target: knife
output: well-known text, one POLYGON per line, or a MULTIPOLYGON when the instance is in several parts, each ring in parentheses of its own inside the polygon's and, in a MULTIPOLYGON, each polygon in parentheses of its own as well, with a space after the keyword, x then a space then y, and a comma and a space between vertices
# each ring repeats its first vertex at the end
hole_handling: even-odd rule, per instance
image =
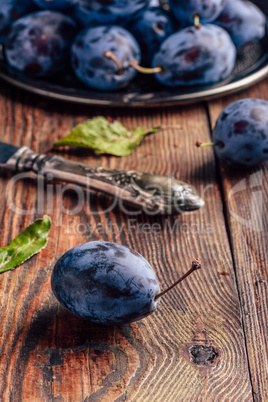
POLYGON ((109 170, 101 167, 97 167, 81 163, 74 162, 56 155, 42 155, 37 154, 26 146, 18 147, 8 144, 0 142, 0 168, 6 169, 17 172, 23 172, 30 171, 45 177, 49 174, 49 180, 54 180, 77 184, 88 189, 93 189, 117 198, 121 202, 141 210, 149 214, 163 214, 167 215, 176 214, 180 214, 183 212, 196 210, 203 206, 205 202, 198 196, 194 187, 188 184, 171 177, 160 176, 151 174, 134 171, 109 170))

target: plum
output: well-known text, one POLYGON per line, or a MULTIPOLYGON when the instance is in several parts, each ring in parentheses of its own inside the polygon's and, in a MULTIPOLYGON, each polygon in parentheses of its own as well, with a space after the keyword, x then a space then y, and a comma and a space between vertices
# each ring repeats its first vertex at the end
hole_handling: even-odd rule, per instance
POLYGON ((93 241, 75 247, 66 252, 57 262, 52 272, 51 283, 52 289, 59 302, 68 310, 78 317, 100 324, 111 325, 127 324, 145 317, 154 312, 158 306, 161 297, 194 271, 202 267, 199 259, 193 261, 191 269, 173 285, 161 292, 157 278, 150 264, 137 252, 127 247, 115 243, 99 241, 93 241))
POLYGON ((173 87, 216 83, 227 78, 233 70, 236 59, 236 49, 228 33, 220 27, 209 24, 207 25, 195 26, 186 28, 172 35, 163 42, 153 59, 153 67, 162 69, 155 77, 163 84, 173 87))
POLYGON ((159 285, 155 274, 151 266, 139 253, 124 246, 114 243, 93 241, 75 247, 65 253, 55 265, 52 275, 52 288, 55 295, 62 305, 74 314, 80 317, 97 323, 108 324, 121 324, 141 319, 151 313, 157 308, 159 301, 153 300, 160 291, 159 285))
POLYGON ((141 48, 142 56, 142 63, 145 65, 150 65, 154 54, 158 51, 161 44, 166 38, 172 34, 174 30, 173 23, 168 13, 163 10, 158 6, 150 6, 143 11, 138 17, 132 20, 130 24, 128 24, 126 28, 131 32, 138 42, 141 48))
POLYGON ((140 61, 141 55, 139 46, 135 39, 128 31, 121 27, 120 26, 102 26, 86 29, 81 31, 74 40, 71 50, 71 60, 73 69, 77 77, 88 86, 98 89, 107 91, 114 90, 125 87, 136 75, 136 70, 130 66, 130 62, 134 60, 140 61))
POLYGON ((67 10, 72 4, 73 6, 74 0, 33 0, 34 3, 39 7, 43 9, 56 10, 63 11, 67 10))
POLYGON ((247 44, 255 42, 263 38, 265 34, 266 17, 258 7, 254 4, 248 1, 236 0, 226 0, 226 4, 221 14, 214 23, 220 26, 226 30, 230 35, 234 43, 238 48, 242 47, 247 44))
POLYGON ((74 17, 82 26, 87 27, 98 24, 99 25, 104 25, 108 24, 117 25, 123 25, 130 21, 130 19, 144 9, 149 4, 149 0, 111 0, 107 1, 95 0, 75 0, 74 3, 74 17))
POLYGON ((170 8, 176 19, 184 26, 193 25, 194 17, 197 16, 200 18, 200 21, 206 23, 214 21, 218 16, 222 10, 225 4, 225 0, 169 0, 170 8))
POLYGON ((48 11, 39 11, 23 17, 16 21, 12 26, 6 42, 5 51, 6 58, 9 65, 18 70, 38 76, 47 76, 55 73, 63 69, 69 60, 70 50, 71 43, 76 33, 76 25, 72 19, 58 12, 48 11))
POLYGON ((216 153, 223 162, 228 165, 240 168, 248 168, 259 164, 267 160, 268 156, 268 100, 247 98, 232 103, 223 110, 217 121, 212 138, 214 143, 219 145, 215 146, 216 153))
POLYGON ((261 99, 246 98, 229 104, 221 113, 216 123, 212 137, 213 143, 197 143, 198 146, 214 145, 215 151, 220 160, 226 165, 234 168, 243 169, 250 168, 268 160, 268 101, 261 99))
POLYGON ((0 43, 5 43, 5 39, 9 30, 10 26, 14 21, 18 19, 24 15, 33 11, 35 8, 31 0, 0 0, 0 43))

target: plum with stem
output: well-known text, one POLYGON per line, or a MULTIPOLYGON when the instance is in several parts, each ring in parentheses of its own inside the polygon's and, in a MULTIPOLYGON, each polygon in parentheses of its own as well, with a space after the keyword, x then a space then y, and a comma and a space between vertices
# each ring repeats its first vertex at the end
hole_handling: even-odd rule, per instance
POLYGON ((140 62, 141 54, 139 46, 136 40, 128 31, 121 27, 113 25, 114 26, 102 26, 86 29, 80 32, 73 42, 71 50, 71 59, 73 70, 78 78, 87 85, 93 88, 107 91, 119 89, 124 87, 136 76, 136 70, 129 64, 134 60, 140 62))
POLYGON ((200 25, 197 18, 195 26, 186 28, 172 35, 163 42, 159 50, 155 55, 153 59, 153 67, 158 67, 162 70, 155 76, 159 81, 165 85, 173 87, 180 86, 185 86, 202 85, 216 83, 225 79, 230 75, 235 65, 236 57, 236 49, 228 33, 221 28, 215 25, 200 25))
POLYGON ((137 252, 124 246, 115 243, 98 241, 93 241, 75 247, 65 253, 58 261, 53 269, 51 281, 53 291, 56 297, 64 307, 77 316, 99 324, 112 325, 126 324, 142 319, 155 311, 159 304, 161 297, 194 271, 202 267, 199 259, 193 261, 191 269, 180 279, 167 289, 161 292, 157 278, 150 264, 137 252))
POLYGON ((240 169, 245 169, 253 167, 260 164, 268 159, 268 101, 261 99, 246 98, 229 104, 221 113, 216 123, 213 133, 211 143, 206 143, 198 142, 197 146, 202 147, 211 145, 214 146, 215 151, 220 160, 226 165, 232 167, 240 169))
POLYGON ((216 19, 222 10, 225 4, 225 0, 185 0, 187 1, 179 0, 169 0, 170 7, 172 12, 176 18, 183 26, 187 26, 192 25, 195 17, 198 16, 201 22, 205 23, 212 22, 216 19))
POLYGON ((142 62, 146 65, 151 65, 151 62, 154 55, 159 49, 160 46, 163 41, 174 32, 174 25, 169 14, 162 9, 158 6, 151 6, 147 8, 127 25, 127 29, 131 32, 138 42, 141 48, 142 56, 142 62))

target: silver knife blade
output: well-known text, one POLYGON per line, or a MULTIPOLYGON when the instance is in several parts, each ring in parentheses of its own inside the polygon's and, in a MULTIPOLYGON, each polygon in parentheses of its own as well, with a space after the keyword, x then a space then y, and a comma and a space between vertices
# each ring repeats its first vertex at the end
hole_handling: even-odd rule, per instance
POLYGON ((31 171, 37 174, 54 180, 72 183, 110 195, 127 204, 144 211, 149 214, 180 214, 183 212, 196 210, 203 206, 204 202, 198 195, 194 187, 188 184, 171 177, 160 176, 151 174, 134 171, 127 171, 111 170, 75 162, 69 160, 56 155, 38 155, 27 147, 18 147, 0 142, 0 167, 19 172, 31 171))

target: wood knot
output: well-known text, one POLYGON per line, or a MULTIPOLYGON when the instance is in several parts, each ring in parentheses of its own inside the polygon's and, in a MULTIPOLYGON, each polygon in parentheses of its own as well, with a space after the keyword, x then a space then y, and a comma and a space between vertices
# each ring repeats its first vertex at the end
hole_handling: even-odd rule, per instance
POLYGON ((215 349, 211 346, 198 345, 194 345, 189 348, 190 360, 192 362, 198 365, 209 365, 213 363, 218 356, 218 354, 215 349))

